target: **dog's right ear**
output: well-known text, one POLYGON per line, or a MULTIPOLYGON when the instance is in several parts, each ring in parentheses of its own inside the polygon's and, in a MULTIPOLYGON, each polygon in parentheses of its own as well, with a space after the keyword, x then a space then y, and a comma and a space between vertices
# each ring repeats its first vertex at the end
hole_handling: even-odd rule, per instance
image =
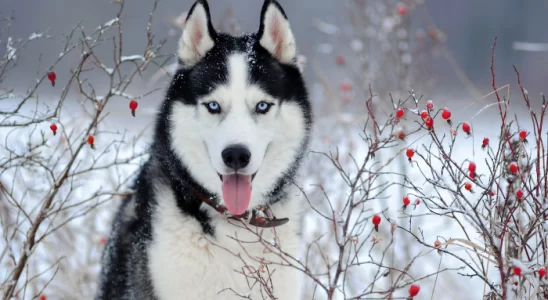
POLYGON ((257 34, 260 45, 268 51, 274 57, 283 63, 296 63, 297 50, 294 37, 287 17, 283 9, 276 0, 265 0, 262 9, 259 30, 257 34))
POLYGON ((187 16, 179 44, 178 55, 181 62, 186 66, 190 66, 196 63, 204 57, 208 51, 212 49, 215 43, 216 32, 211 22, 211 17, 208 4, 206 0, 197 0, 191 8, 187 16))

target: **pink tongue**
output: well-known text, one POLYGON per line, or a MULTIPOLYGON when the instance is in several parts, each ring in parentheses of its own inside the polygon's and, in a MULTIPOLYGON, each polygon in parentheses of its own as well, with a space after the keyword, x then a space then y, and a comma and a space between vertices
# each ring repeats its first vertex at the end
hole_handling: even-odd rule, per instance
POLYGON ((222 177, 223 181, 222 185, 223 195, 224 202, 229 212, 234 215, 240 215, 244 213, 248 208, 250 202, 251 194, 251 176, 241 175, 223 175, 222 177))

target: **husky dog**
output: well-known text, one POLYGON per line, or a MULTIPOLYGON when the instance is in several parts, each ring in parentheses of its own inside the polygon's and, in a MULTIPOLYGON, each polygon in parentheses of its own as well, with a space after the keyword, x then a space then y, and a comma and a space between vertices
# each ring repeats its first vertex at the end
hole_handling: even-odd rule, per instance
POLYGON ((300 244, 300 208, 304 203, 294 182, 302 158, 308 145, 312 121, 311 110, 305 83, 298 65, 295 41, 285 12, 276 0, 266 0, 262 8, 259 28, 256 33, 236 37, 217 32, 212 25, 208 3, 204 0, 198 0, 189 11, 178 48, 179 67, 172 80, 158 114, 149 159, 142 168, 134 184, 135 193, 124 200, 115 217, 110 236, 103 255, 101 278, 96 299, 258 299, 273 297, 284 300, 300 299, 300 271, 287 265, 275 248, 279 247, 296 259, 300 244), (262 284, 255 279, 262 275, 262 284))

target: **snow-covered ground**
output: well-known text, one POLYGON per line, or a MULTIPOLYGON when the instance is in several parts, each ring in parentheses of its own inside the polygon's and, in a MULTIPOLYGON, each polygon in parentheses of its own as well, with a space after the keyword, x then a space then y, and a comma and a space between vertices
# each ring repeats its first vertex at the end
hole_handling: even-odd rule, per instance
MULTIPOLYGON (((43 292, 50 299, 82 299, 91 297, 99 268, 98 262, 104 240, 108 233, 110 220, 121 197, 112 194, 129 192, 127 184, 146 157, 145 150, 149 141, 155 111, 160 99, 158 95, 141 100, 136 119, 132 117, 124 99, 111 103, 95 137, 95 151, 86 145, 78 157, 72 182, 61 189, 54 199, 52 210, 60 209, 61 213, 46 219, 38 233, 48 235, 34 252, 29 263, 29 276, 45 272, 30 288, 25 299, 36 295, 54 274, 55 276, 43 292), (100 167, 113 164, 117 164, 104 169, 100 167)), ((366 113, 347 110, 335 114, 317 116, 311 150, 318 152, 339 151, 341 164, 351 172, 352 162, 349 158, 350 153, 359 162, 366 156, 367 148, 360 136, 366 113)), ((450 219, 437 216, 426 216, 427 211, 423 204, 407 208, 405 215, 401 210, 402 195, 412 191, 392 188, 381 194, 385 197, 367 203, 371 215, 383 211, 385 216, 416 233, 421 230, 424 240, 432 243, 438 238, 465 238, 461 227, 450 219), (409 215, 421 216, 409 224, 409 215)), ((35 126, 0 131, 0 138, 11 150, 2 149, 0 164, 17 153, 28 155, 28 144, 45 144, 31 155, 37 160, 42 160, 55 175, 63 173, 70 151, 63 134, 52 135, 48 124, 42 123, 35 126)), ((415 257, 419 256, 408 272, 416 279, 444 268, 462 267, 462 263, 446 255, 441 256, 435 251, 420 245, 403 232, 396 232, 393 243, 382 264, 393 265, 401 269, 415 257)), ((496 141, 498 132, 496 110, 488 109, 475 116, 460 104, 453 107, 453 122, 471 121, 473 135, 469 139, 459 132, 457 139, 457 150, 452 158, 460 163, 468 159, 476 162, 479 170, 485 169, 485 153, 479 146, 484 136, 496 141)), ((303 189, 315 197, 311 201, 321 211, 326 212, 325 198, 320 195, 316 184, 321 183, 336 211, 341 211, 349 189, 325 157, 310 153, 304 168, 303 189)), ((34 218, 41 204, 36 199, 44 199, 54 183, 45 169, 20 167, 8 169, 1 174, 0 180, 8 187, 13 187, 13 199, 23 199, 21 204, 30 218, 34 218)), ((419 282, 421 286, 421 299, 429 298, 436 282, 433 299, 452 299, 458 295, 465 295, 474 300, 484 295, 484 285, 481 280, 458 275, 456 271, 448 271, 419 282)), ((430 144, 429 136, 423 132, 410 137, 395 148, 378 153, 375 164, 368 167, 377 168, 389 161, 384 170, 387 174, 405 172, 419 186, 426 186, 417 166, 410 167, 401 149, 412 147, 421 153, 421 144, 430 144)), ((30 224, 20 215, 4 215, 2 224, 4 239, 0 240, 2 270, 0 276, 4 282, 8 277, 30 224), (7 245, 6 234, 18 226, 17 238, 7 245), (17 224, 10 224, 9 220, 17 220, 17 224)), ((90 119, 75 101, 67 104, 59 124, 59 131, 66 131, 74 148, 86 137, 81 134, 90 119)), ((381 240, 373 247, 370 223, 358 239, 367 240, 362 255, 363 261, 380 260, 384 249, 390 242, 390 226, 384 220, 378 233, 372 234, 381 240)), ((306 216, 304 239, 309 242, 332 230, 332 224, 311 210, 306 216)), ((371 282, 377 269, 366 265, 355 269, 347 274, 347 284, 357 293, 371 282)), ((325 240, 321 242, 331 262, 338 260, 334 240, 325 240)), ((471 261, 473 257, 467 255, 462 247, 450 245, 448 249, 471 261)), ((17 214, 18 210, 6 202, 1 202, 2 212, 17 214)), ((473 241, 482 244, 473 227, 464 224, 473 241)), ((449 132, 449 125, 436 118, 436 130, 449 132)), ((380 182, 398 181, 401 177, 387 175, 380 178, 380 182)), ((8 109, 14 103, 2 102, 2 110, 8 109)), ((379 288, 386 287, 388 282, 381 279, 378 283, 379 288)), ((450 103, 455 100, 440 98, 438 103, 450 103)), ((316 255, 317 265, 322 265, 322 257, 316 255)), ((306 292, 309 296, 313 285, 307 284, 306 292)), ((395 294, 407 295, 406 288, 395 294)), ((491 265, 489 269, 494 275, 497 270, 491 265)), ((532 130, 526 123, 519 126, 532 130)), ((35 109, 29 106, 28 113, 35 109)), ((313 93, 312 98, 321 97, 313 93)))

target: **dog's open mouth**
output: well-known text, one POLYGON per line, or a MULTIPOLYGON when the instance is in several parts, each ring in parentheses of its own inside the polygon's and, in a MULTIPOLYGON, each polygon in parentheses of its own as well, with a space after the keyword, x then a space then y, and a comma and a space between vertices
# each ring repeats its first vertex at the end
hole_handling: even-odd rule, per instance
POLYGON ((241 215, 245 213, 249 206, 251 198, 251 183, 254 178, 256 173, 252 175, 233 174, 225 175, 219 175, 221 179, 222 183, 222 189, 224 202, 227 209, 231 214, 236 215, 241 215))

